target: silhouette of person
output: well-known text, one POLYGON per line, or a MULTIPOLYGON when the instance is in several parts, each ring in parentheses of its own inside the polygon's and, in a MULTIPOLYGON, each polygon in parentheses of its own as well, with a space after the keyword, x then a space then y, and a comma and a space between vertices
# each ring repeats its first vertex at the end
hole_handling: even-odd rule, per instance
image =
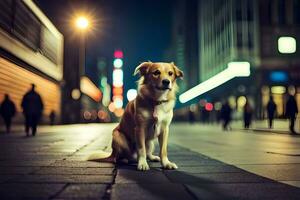
POLYGON ((11 127, 11 121, 16 112, 15 104, 11 101, 8 94, 5 94, 5 96, 0 108, 0 113, 4 120, 6 128, 6 133, 10 133, 11 127))
POLYGON ((56 115, 54 110, 52 110, 49 116, 50 121, 50 125, 54 125, 56 115))
POLYGON ((295 119, 296 119, 296 115, 298 112, 297 102, 296 101, 294 96, 290 95, 289 96, 289 97, 286 103, 286 114, 285 114, 288 119, 289 119, 290 123, 290 124, 289 128, 292 134, 295 134, 296 133, 294 129, 295 119))
POLYGON ((37 125, 42 114, 43 108, 44 108, 42 100, 40 96, 35 90, 35 85, 33 84, 31 84, 31 90, 27 92, 24 96, 22 100, 22 104, 21 104, 25 118, 25 127, 26 135, 29 136, 29 131, 30 127, 32 131, 32 135, 35 136, 37 127, 37 125))
POLYGON ((220 117, 222 119, 223 123, 223 130, 228 130, 228 126, 231 120, 231 114, 232 110, 230 106, 228 101, 227 101, 222 105, 220 117))
POLYGON ((273 121, 277 105, 276 107, 276 105, 273 99, 273 96, 270 96, 269 102, 267 104, 267 109, 268 119, 268 123, 270 130, 273 126, 273 121))
POLYGON ((189 120, 190 123, 194 123, 195 121, 195 115, 193 111, 189 110, 188 114, 189 120))
POLYGON ((247 129, 250 127, 252 119, 252 116, 253 110, 247 99, 246 98, 246 102, 244 106, 243 118, 244 120, 244 128, 247 129))

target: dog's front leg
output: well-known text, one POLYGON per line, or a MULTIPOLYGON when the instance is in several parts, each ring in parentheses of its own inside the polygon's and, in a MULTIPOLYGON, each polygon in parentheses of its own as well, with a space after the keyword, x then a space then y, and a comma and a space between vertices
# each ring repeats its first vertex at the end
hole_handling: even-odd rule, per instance
POLYGON ((135 133, 137 149, 138 157, 138 164, 137 169, 142 171, 149 170, 149 166, 146 159, 146 155, 145 138, 145 128, 142 126, 135 128, 135 133))
POLYGON ((164 126, 162 132, 159 136, 160 154, 162 167, 166 169, 176 169, 178 168, 176 164, 172 162, 169 161, 167 154, 167 144, 168 140, 169 128, 168 126, 164 126))
POLYGON ((146 145, 147 157, 150 161, 157 162, 161 161, 160 160, 160 157, 158 156, 153 155, 154 149, 154 145, 153 140, 148 140, 147 142, 146 140, 146 145))

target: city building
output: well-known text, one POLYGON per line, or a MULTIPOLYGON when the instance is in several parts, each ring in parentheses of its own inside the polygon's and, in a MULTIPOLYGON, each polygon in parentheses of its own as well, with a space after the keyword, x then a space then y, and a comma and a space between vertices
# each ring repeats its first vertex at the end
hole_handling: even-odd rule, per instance
POLYGON ((197 33, 198 21, 198 15, 197 10, 198 0, 188 0, 190 1, 182 0, 176 0, 172 5, 172 40, 170 48, 167 53, 167 60, 173 61, 184 73, 184 79, 178 82, 180 86, 180 91, 183 91, 197 84, 199 80, 198 76, 194 76, 199 73, 198 71, 199 67, 198 54, 198 37, 197 33))
POLYGON ((269 95, 273 95, 277 108, 278 117, 284 116, 284 107, 287 94, 297 92, 297 101, 300 107, 300 51, 299 47, 300 39, 300 26, 299 1, 295 0, 215 0, 207 1, 201 0, 198 5, 199 21, 198 25, 200 70, 199 71, 200 82, 204 83, 214 78, 221 77, 220 74, 229 71, 235 74, 235 75, 225 80, 220 81, 220 86, 208 92, 204 96, 208 96, 214 101, 220 101, 229 97, 230 102, 237 110, 241 111, 247 97, 251 104, 255 107, 256 117, 261 118, 265 117, 265 107, 269 99, 269 95), (250 76, 242 77, 238 77, 245 64, 250 67, 250 76))
POLYGON ((21 113, 21 103, 23 96, 31 87, 32 83, 36 85, 36 90, 41 96, 44 103, 44 113, 43 122, 48 123, 48 117, 51 111, 55 111, 58 123, 61 112, 61 83, 63 76, 63 36, 37 6, 32 0, 4 0, 0 2, 0 93, 0 101, 2 101, 5 94, 9 94, 12 100, 16 105, 18 113, 13 122, 21 122, 23 119, 21 113))
MULTIPOLYGON (((169 49, 165 53, 166 61, 174 62, 184 73, 184 77, 183 80, 178 80, 177 82, 179 86, 179 94, 194 86, 198 84, 199 80, 199 69, 198 46, 198 0, 177 0, 172 3, 172 15, 171 44, 169 49)), ((175 108, 174 116, 174 120, 186 120, 186 114, 189 109, 184 105, 177 102, 175 108)))

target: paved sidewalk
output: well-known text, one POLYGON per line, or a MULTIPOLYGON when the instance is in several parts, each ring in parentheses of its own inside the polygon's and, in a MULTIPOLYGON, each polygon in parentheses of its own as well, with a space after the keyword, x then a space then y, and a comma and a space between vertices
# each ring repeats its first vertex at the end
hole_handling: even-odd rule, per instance
POLYGON ((169 151, 170 159, 178 164, 179 169, 171 171, 161 169, 159 163, 151 163, 151 170, 146 172, 136 171, 136 165, 121 165, 115 166, 109 163, 88 162, 83 160, 93 151, 101 149, 106 150, 111 139, 111 130, 114 125, 78 125, 53 128, 46 129, 35 137, 26 137, 21 133, 8 135, 0 134, 0 199, 131 199, 223 199, 299 199, 300 189, 295 187, 284 184, 253 174, 198 153, 193 152, 178 145, 170 144, 169 151))

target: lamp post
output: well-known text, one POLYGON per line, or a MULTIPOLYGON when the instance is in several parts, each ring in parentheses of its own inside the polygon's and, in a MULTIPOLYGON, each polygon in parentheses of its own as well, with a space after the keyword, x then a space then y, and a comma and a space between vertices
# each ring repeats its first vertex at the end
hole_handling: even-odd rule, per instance
POLYGON ((85 36, 86 38, 85 33, 86 32, 88 27, 89 27, 89 22, 87 18, 83 16, 81 16, 76 19, 76 27, 79 29, 80 33, 80 38, 79 55, 79 77, 84 76, 85 72, 85 36))
POLYGON ((78 75, 76 75, 76 79, 77 79, 76 83, 76 87, 72 90, 72 98, 76 101, 73 101, 74 105, 74 106, 71 112, 74 114, 74 119, 71 121, 77 123, 82 122, 82 107, 81 96, 80 85, 81 79, 85 74, 85 44, 86 34, 88 30, 89 26, 89 21, 87 17, 83 16, 78 16, 74 21, 75 28, 78 35, 78 41, 79 45, 78 50, 79 55, 78 56, 79 61, 78 66, 78 75))

